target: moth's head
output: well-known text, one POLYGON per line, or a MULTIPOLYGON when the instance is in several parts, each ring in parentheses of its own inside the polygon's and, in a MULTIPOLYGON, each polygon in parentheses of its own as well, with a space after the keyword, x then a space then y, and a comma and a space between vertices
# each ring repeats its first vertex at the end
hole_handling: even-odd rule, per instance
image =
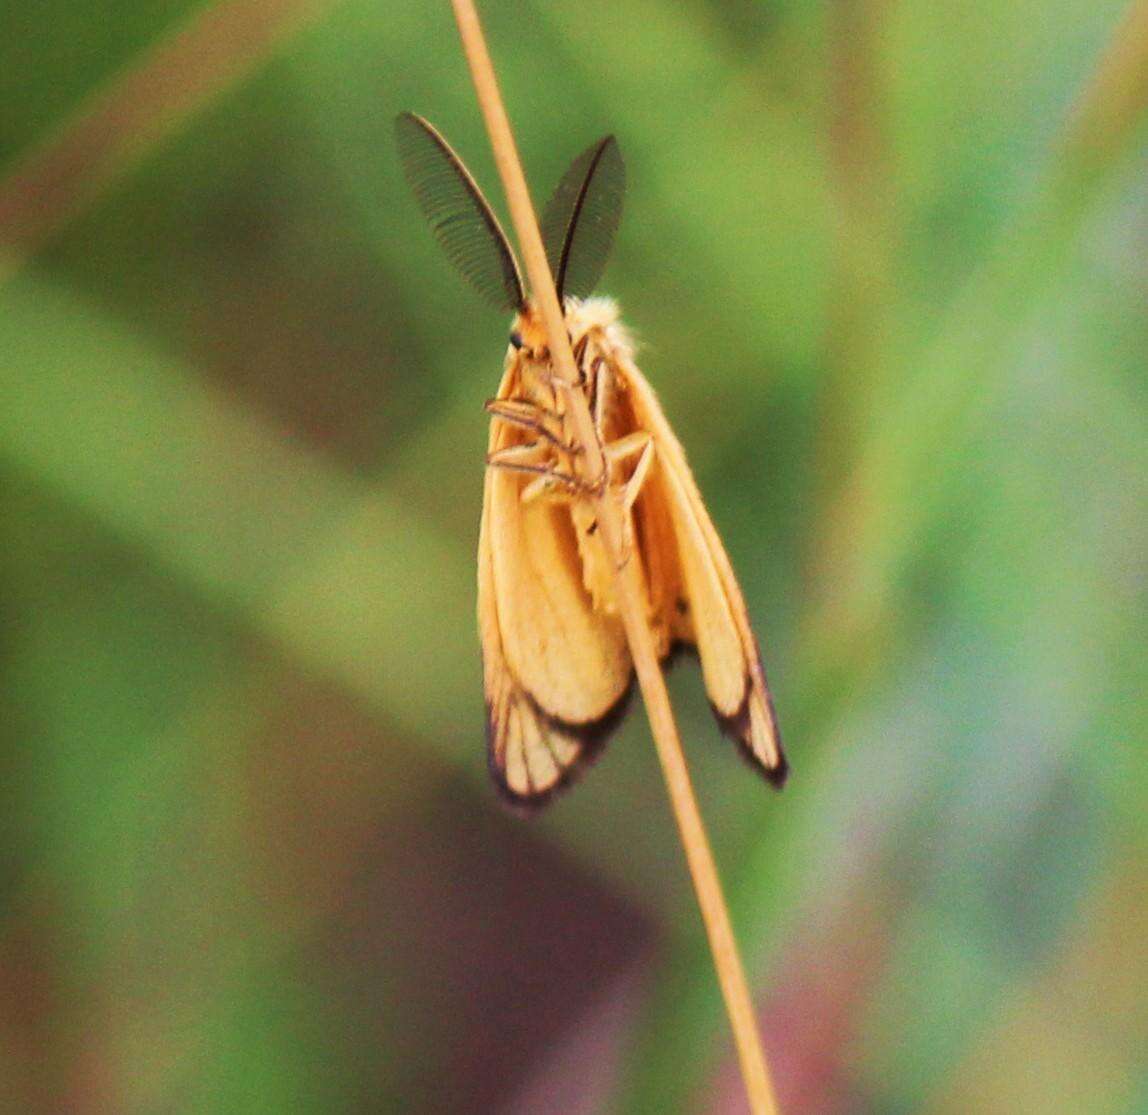
MULTIPOLYGON (((564 318, 568 337, 577 359, 580 345, 591 332, 604 335, 614 349, 619 349, 632 356, 633 342, 629 334, 620 324, 618 307, 612 299, 604 297, 585 298, 567 297, 564 301, 564 318)), ((509 337, 508 360, 522 359, 532 363, 545 364, 550 358, 547 334, 540 313, 530 302, 513 319, 509 337)))

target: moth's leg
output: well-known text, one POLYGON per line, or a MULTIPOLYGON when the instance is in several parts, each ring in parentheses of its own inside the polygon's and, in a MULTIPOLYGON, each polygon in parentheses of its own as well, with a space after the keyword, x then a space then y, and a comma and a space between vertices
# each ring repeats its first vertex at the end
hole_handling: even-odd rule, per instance
MULTIPOLYGON (((588 336, 583 336, 575 347, 578 363, 578 382, 572 383, 551 374, 547 380, 556 400, 555 416, 562 425, 566 438, 563 448, 572 455, 582 455, 586 451, 568 419, 569 413, 568 396, 590 390, 589 408, 592 422, 600 444, 603 440, 603 422, 602 415, 607 379, 603 372, 606 365, 602 357, 596 355, 587 370, 585 356, 588 345, 588 336)), ((604 476, 590 485, 594 488, 605 481, 604 476)))
POLYGON ((603 451, 608 461, 612 464, 618 463, 643 451, 647 446, 652 444, 652 436, 644 430, 637 430, 603 446, 603 451))
MULTIPOLYGON (((642 431, 627 436, 638 440, 640 455, 634 469, 623 490, 623 505, 626 511, 631 510, 647 479, 655 454, 655 444, 650 434, 642 431)), ((626 441, 625 437, 619 441, 626 441)))
POLYGON ((585 356, 589 340, 589 334, 584 334, 577 344, 572 348, 572 353, 579 377, 578 382, 579 386, 583 386, 587 383, 588 375, 585 366, 585 356))
POLYGON ((574 487, 561 476, 551 475, 539 475, 524 487, 520 495, 520 502, 527 504, 540 499, 563 504, 572 502, 576 495, 574 487))
POLYGON ((516 400, 489 400, 484 407, 494 418, 510 425, 529 430, 548 441, 557 448, 568 454, 573 451, 573 447, 564 442, 548 425, 556 418, 552 414, 532 403, 516 400))
POLYGON ((639 430, 605 445, 603 449, 608 469, 637 455, 637 464, 620 492, 620 501, 625 512, 624 521, 623 552, 620 558, 623 564, 629 559, 633 530, 630 513, 647 479, 654 459, 655 449, 653 438, 648 432, 639 430))
POLYGON ((489 399, 484 405, 484 409, 495 416, 513 422, 518 420, 535 421, 541 424, 558 422, 560 416, 557 412, 532 399, 524 398, 513 398, 499 399, 489 399))
POLYGON ((609 464, 613 465, 639 454, 637 463, 624 488, 624 506, 628 509, 633 505, 644 484, 654 457, 654 441, 647 431, 636 431, 604 446, 603 451, 609 464))
POLYGON ((513 398, 496 398, 488 399, 484 405, 484 409, 490 413, 511 421, 519 418, 541 420, 548 416, 548 412, 531 399, 513 398))
POLYGON ((572 490, 579 490, 580 484, 576 477, 555 467, 549 446, 537 442, 507 447, 487 455, 486 462, 489 467, 534 474, 542 478, 552 479, 556 483, 568 486, 572 490))
POLYGON ((487 454, 486 463, 490 466, 520 469, 530 466, 530 471, 547 471, 553 454, 550 446, 539 440, 526 443, 508 446, 487 454))
POLYGON ((592 415, 600 443, 605 442, 604 427, 606 415, 606 394, 610 385, 609 365, 605 359, 597 357, 591 366, 592 377, 594 381, 594 393, 592 401, 592 415))

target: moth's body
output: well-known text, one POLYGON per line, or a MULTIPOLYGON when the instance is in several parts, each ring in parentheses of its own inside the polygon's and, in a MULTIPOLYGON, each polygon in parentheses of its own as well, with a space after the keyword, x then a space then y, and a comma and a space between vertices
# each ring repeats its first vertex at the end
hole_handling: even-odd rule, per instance
MULTIPOLYGON (((492 414, 479 561, 479 615, 483 644, 492 772, 511 800, 527 804, 543 800, 587 762, 619 713, 631 687, 632 663, 612 592, 615 575, 594 516, 597 493, 583 474, 564 386, 555 383, 541 328, 529 308, 517 318, 498 396, 487 405, 492 414)), ((786 772, 760 661, 737 584, 678 444, 647 381, 634 363, 632 343, 610 299, 566 301, 566 322, 580 375, 574 389, 584 393, 608 464, 607 490, 626 510, 623 560, 638 562, 648 620, 662 660, 680 645, 697 648, 714 714, 758 768, 779 784, 786 772)))
POLYGON ((775 785, 781 786, 787 772, 758 650, 736 578, 678 443, 648 382, 634 363, 634 347, 610 299, 588 297, 600 276, 620 218, 625 171, 614 138, 607 136, 580 154, 564 176, 544 212, 542 234, 578 370, 576 384, 556 380, 543 324, 528 300, 515 256, 493 212, 462 162, 432 125, 409 113, 395 121, 400 153, 417 198, 446 254, 488 302, 516 313, 498 396, 486 405, 492 417, 479 545, 478 613, 483 656, 490 768, 497 785, 517 805, 538 806, 585 767, 622 712, 634 673, 614 594, 617 573, 597 525, 601 499, 617 500, 624 513, 621 561, 635 563, 659 659, 665 660, 679 644, 697 649, 708 697, 722 728, 737 739, 742 753, 775 785), (605 474, 593 475, 570 412, 570 392, 583 392, 606 465, 605 474))

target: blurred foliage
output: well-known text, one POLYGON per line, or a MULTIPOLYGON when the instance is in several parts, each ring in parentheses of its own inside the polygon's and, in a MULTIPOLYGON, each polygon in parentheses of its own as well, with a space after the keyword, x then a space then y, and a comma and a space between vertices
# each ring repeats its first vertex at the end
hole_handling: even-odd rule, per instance
MULTIPOLYGON (((743 1102, 705 944, 644 724, 636 713, 582 786, 529 824, 503 815, 487 782, 472 598, 487 398, 496 386, 506 326, 453 277, 418 218, 391 150, 391 116, 410 107, 437 122, 495 198, 495 177, 447 5, 287 0, 21 6, 0 0, 0 500, 6 543, 0 561, 0 1108, 5 1111, 737 1111, 743 1102)), ((603 285, 622 305, 744 583, 796 771, 784 796, 768 795, 718 739, 693 667, 675 669, 670 683, 754 982, 783 1103, 791 1111, 1141 1112, 1148 1100, 1145 580, 1148 545, 1148 7, 1100 0, 924 5, 592 1, 487 6, 487 29, 530 178, 544 195, 572 155, 605 130, 618 134, 631 183, 618 248, 603 285)))

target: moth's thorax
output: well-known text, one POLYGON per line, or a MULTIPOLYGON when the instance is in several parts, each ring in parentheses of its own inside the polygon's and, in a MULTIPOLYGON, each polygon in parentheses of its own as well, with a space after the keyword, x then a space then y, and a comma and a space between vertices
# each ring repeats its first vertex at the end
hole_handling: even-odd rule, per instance
MULTIPOLYGON (((613 612, 612 570, 597 530, 596 513, 590 500, 580 497, 558 478, 579 475, 584 460, 576 450, 580 432, 568 408, 566 395, 554 383, 555 372, 540 314, 531 306, 515 318, 508 355, 509 387, 511 396, 537 408, 546 431, 530 467, 554 470, 550 493, 563 503, 572 523, 583 568, 584 584, 597 610, 613 612)), ((625 397, 627 372, 632 365, 633 343, 618 319, 617 305, 609 298, 569 299, 565 303, 565 321, 577 368, 577 386, 585 396, 598 436, 603 445, 630 431, 625 397)), ((524 428, 507 435, 523 445, 539 436, 524 428)), ((621 481, 633 464, 632 460, 625 468, 612 470, 621 481)), ((524 488, 531 483, 528 472, 520 483, 524 488)))
MULTIPOLYGON (((634 347, 631 337, 620 321, 616 303, 608 297, 582 299, 567 298, 564 303, 566 327, 578 371, 578 382, 593 412, 599 400, 599 376, 604 368, 627 367, 632 361, 634 347)), ((517 364, 518 391, 541 404, 548 400, 554 405, 552 377, 555 371, 541 314, 531 303, 512 323, 511 342, 507 355, 507 367, 517 364)), ((613 385, 602 385, 610 388, 603 393, 610 394, 613 385)))
MULTIPOLYGON (((566 299, 564 305, 566 327, 572 347, 576 347, 588 334, 598 338, 600 342, 624 359, 633 358, 633 343, 625 327, 620 323, 617 305, 612 299, 602 297, 579 299, 571 297, 566 299)), ((514 359, 516 352, 544 363, 549 358, 547 334, 541 313, 533 304, 528 304, 525 310, 516 316, 511 327, 512 345, 507 358, 514 359)))

